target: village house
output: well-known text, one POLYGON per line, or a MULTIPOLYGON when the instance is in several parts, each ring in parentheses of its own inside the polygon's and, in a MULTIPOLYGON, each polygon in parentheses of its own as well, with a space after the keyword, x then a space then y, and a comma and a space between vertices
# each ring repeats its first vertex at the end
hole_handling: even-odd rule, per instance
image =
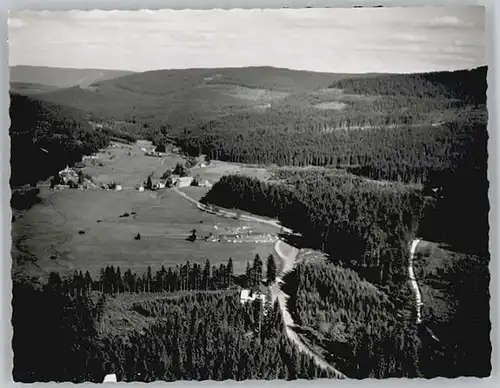
POLYGON ((178 187, 190 187, 193 181, 193 177, 179 177, 174 181, 174 185, 178 187))
POLYGON ((166 187, 166 181, 164 180, 161 180, 157 181, 157 182, 153 184, 153 189, 162 189, 166 187))

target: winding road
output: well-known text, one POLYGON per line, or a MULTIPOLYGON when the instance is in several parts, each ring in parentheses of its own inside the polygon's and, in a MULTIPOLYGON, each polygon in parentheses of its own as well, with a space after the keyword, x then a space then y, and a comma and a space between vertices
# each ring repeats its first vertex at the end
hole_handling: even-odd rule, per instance
POLYGON ((289 297, 280 287, 283 281, 282 277, 295 268, 296 261, 296 257, 299 251, 298 249, 287 244, 283 240, 278 240, 275 244, 275 251, 283 263, 283 267, 274 284, 270 285, 271 299, 273 303, 277 298, 281 311, 285 327, 286 335, 301 353, 305 354, 313 359, 316 365, 322 369, 333 373, 334 377, 342 379, 347 377, 335 368, 326 362, 320 355, 315 352, 303 342, 294 330, 295 323, 287 307, 287 300, 289 297))
POLYGON ((411 287, 415 295, 416 307, 416 323, 419 324, 421 323, 421 309, 423 304, 419 287, 414 273, 413 262, 415 254, 416 249, 421 240, 420 239, 416 239, 411 242, 410 248, 410 252, 408 269, 408 273, 411 287))

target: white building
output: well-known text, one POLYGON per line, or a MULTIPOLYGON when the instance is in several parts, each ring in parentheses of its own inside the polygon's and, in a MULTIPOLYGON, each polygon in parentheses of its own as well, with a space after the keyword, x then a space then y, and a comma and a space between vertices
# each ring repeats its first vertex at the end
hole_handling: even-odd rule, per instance
POLYGON ((179 187, 189 187, 193 181, 193 177, 179 177, 176 182, 176 185, 179 187))
POLYGON ((116 191, 121 191, 123 189, 122 185, 116 185, 115 188, 116 191))
POLYGON ((200 187, 210 187, 213 185, 207 180, 203 180, 205 181, 200 181, 199 184, 200 187))
POLYGON ((166 182, 162 180, 159 181, 154 184, 154 188, 157 189, 162 189, 166 187, 166 182))
POLYGON ((264 305, 266 300, 266 296, 264 294, 258 293, 253 293, 249 290, 245 289, 243 291, 242 289, 240 296, 240 300, 241 304, 254 301, 254 300, 259 299, 261 300, 262 305, 264 305))
POLYGON ((105 376, 103 383, 110 382, 117 382, 117 379, 116 374, 109 374, 105 376))

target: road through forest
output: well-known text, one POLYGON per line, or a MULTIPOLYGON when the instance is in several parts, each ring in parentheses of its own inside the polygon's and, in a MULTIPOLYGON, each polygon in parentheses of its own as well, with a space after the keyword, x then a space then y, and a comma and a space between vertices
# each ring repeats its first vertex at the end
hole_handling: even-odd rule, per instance
POLYGON ((420 239, 416 239, 411 242, 408 270, 408 273, 411 287, 415 295, 416 309, 416 320, 417 324, 421 324, 421 314, 422 300, 420 290, 414 273, 413 262, 415 254, 416 249, 421 240, 420 239))
MULTIPOLYGON (((295 260, 299 250, 296 248, 287 244, 283 240, 278 240, 274 248, 276 253, 283 263, 281 270, 274 283, 269 287, 273 303, 277 298, 280 307, 285 327, 286 335, 294 346, 302 353, 307 355, 313 359, 316 365, 322 369, 333 373, 336 378, 345 378, 346 376, 329 364, 318 354, 311 349, 304 343, 293 329, 295 325, 292 317, 287 308, 287 300, 289 296, 281 290, 282 278, 285 274, 291 271, 295 266, 295 260)), ((200 210, 205 211, 222 216, 231 216, 234 214, 224 211, 212 211, 198 201, 190 197, 176 188, 173 190, 190 202, 196 205, 200 210)), ((263 223, 274 226, 290 233, 290 229, 285 228, 277 221, 265 219, 258 217, 246 215, 240 215, 238 219, 243 220, 263 223)))
POLYGON ((277 299, 280 307, 284 322, 287 336, 300 352, 305 354, 312 358, 316 364, 318 366, 322 369, 333 373, 334 377, 341 379, 346 378, 346 376, 335 368, 326 362, 320 355, 315 352, 303 342, 294 330, 295 324, 287 306, 287 299, 290 297, 281 289, 282 277, 295 268, 296 258, 299 251, 298 249, 287 244, 283 240, 278 240, 275 244, 275 252, 280 258, 283 264, 283 267, 274 284, 270 286, 272 303, 277 299))
MULTIPOLYGON (((281 270, 276 279, 275 283, 270 286, 271 298, 273 302, 277 299, 279 304, 285 325, 286 334, 290 340, 297 348, 301 352, 311 357, 320 368, 333 372, 334 376, 338 378, 346 378, 346 376, 325 361, 323 358, 304 343, 293 329, 295 325, 292 317, 287 308, 287 300, 289 296, 281 289, 282 277, 294 269, 296 262, 296 257, 299 250, 279 239, 275 244, 274 250, 283 263, 281 270)), ((417 324, 421 323, 421 308, 422 304, 421 295, 414 273, 413 265, 413 261, 416 249, 421 240, 417 238, 411 242, 408 270, 408 273, 411 286, 415 295, 417 319, 417 324)), ((203 211, 207 211, 220 216, 232 216, 235 214, 224 211, 212 211, 198 201, 190 197, 176 188, 173 190, 203 211)), ((290 229, 285 228, 277 221, 265 219, 259 217, 244 215, 240 215, 240 220, 259 222, 274 226, 291 233, 290 229)))

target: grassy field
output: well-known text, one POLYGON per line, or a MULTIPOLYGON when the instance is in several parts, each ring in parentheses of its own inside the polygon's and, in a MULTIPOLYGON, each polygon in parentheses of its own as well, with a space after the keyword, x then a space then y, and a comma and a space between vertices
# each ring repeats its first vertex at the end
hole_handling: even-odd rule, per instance
POLYGON ((38 258, 37 265, 46 271, 53 270, 70 272, 74 270, 88 270, 95 275, 105 265, 117 265, 124 269, 131 268, 142 273, 149 265, 156 269, 162 265, 171 266, 188 261, 201 262, 209 258, 212 264, 225 263, 232 256, 236 273, 244 272, 246 262, 258 254, 265 258, 273 249, 273 243, 209 243, 201 241, 190 242, 186 240, 192 229, 196 229, 198 237, 203 237, 214 231, 216 225, 218 231, 226 231, 243 226, 248 226, 257 233, 275 233, 276 229, 271 226, 241 222, 236 220, 221 218, 201 211, 174 192, 166 190, 158 197, 156 193, 127 190, 119 192, 98 190, 68 190, 41 193, 44 202, 35 206, 12 226, 14 240, 20 242, 23 250, 31 253, 38 258), (140 232, 141 240, 133 239, 140 232), (129 217, 119 217, 125 213, 130 213, 129 217))
POLYGON ((116 143, 115 146, 97 154, 95 159, 86 161, 87 166, 83 171, 92 176, 96 183, 107 183, 116 182, 126 187, 134 187, 139 185, 144 182, 149 174, 153 174, 154 178, 159 179, 167 169, 173 169, 178 162, 184 163, 184 159, 180 155, 170 154, 162 158, 147 156, 141 149, 151 147, 151 143, 147 141, 138 141, 135 145, 129 145, 116 143))
MULTIPOLYGON (((174 170, 176 163, 185 163, 185 159, 181 155, 174 153, 169 153, 160 158, 145 155, 144 149, 152 149, 151 142, 141 140, 132 145, 116 143, 111 147, 97 154, 95 159, 87 160, 84 172, 92 176, 96 183, 107 183, 116 182, 126 187, 135 187, 144 182, 149 174, 153 174, 153 178, 159 179, 167 169, 174 170)), ((230 174, 241 174, 265 180, 271 177, 271 172, 267 168, 217 161, 213 161, 205 167, 196 167, 192 168, 189 175, 198 177, 202 180, 207 180, 213 183, 219 180, 222 176, 230 174)))
MULTIPOLYGON (((99 189, 54 191, 42 186, 40 194, 42 201, 13 223, 14 258, 25 252, 36 258, 36 263, 17 266, 13 272, 41 276, 46 275, 49 270, 71 273, 75 270, 88 270, 94 275, 107 265, 119 266, 124 270, 129 268, 142 272, 150 265, 154 269, 162 265, 171 266, 188 261, 201 262, 209 258, 212 264, 226 263, 229 258, 233 259, 236 274, 245 271, 247 260, 252 260, 257 253, 263 258, 273 252, 273 243, 238 242, 204 242, 201 238, 210 235, 230 235, 237 232, 236 228, 244 227, 256 235, 277 233, 277 229, 268 225, 219 217, 201 211, 174 191, 167 189, 154 192, 146 191, 140 192, 132 188, 143 182, 149 173, 154 172, 154 177, 159 178, 166 169, 174 167, 176 163, 183 160, 180 155, 169 155, 163 158, 145 156, 141 148, 150 146, 146 141, 132 146, 119 145, 99 153, 97 159, 86 161, 89 165, 83 170, 99 182, 120 182, 124 187, 124 191, 107 191, 99 189), (192 229, 196 229, 199 239, 194 242, 186 241, 192 229), (141 236, 140 240, 133 239, 139 232, 141 236)), ((191 175, 199 172, 203 179, 216 180, 227 172, 239 171, 263 178, 267 173, 264 169, 257 169, 217 162, 205 168, 194 169, 191 175)), ((199 187, 190 187, 181 189, 197 200, 209 189, 199 187)))
POLYGON ((239 174, 257 178, 261 180, 268 180, 272 175, 270 168, 259 167, 257 166, 252 166, 241 164, 218 161, 212 161, 207 167, 196 167, 191 170, 191 175, 198 175, 201 180, 207 180, 212 183, 218 181, 222 176, 227 175, 239 174))

